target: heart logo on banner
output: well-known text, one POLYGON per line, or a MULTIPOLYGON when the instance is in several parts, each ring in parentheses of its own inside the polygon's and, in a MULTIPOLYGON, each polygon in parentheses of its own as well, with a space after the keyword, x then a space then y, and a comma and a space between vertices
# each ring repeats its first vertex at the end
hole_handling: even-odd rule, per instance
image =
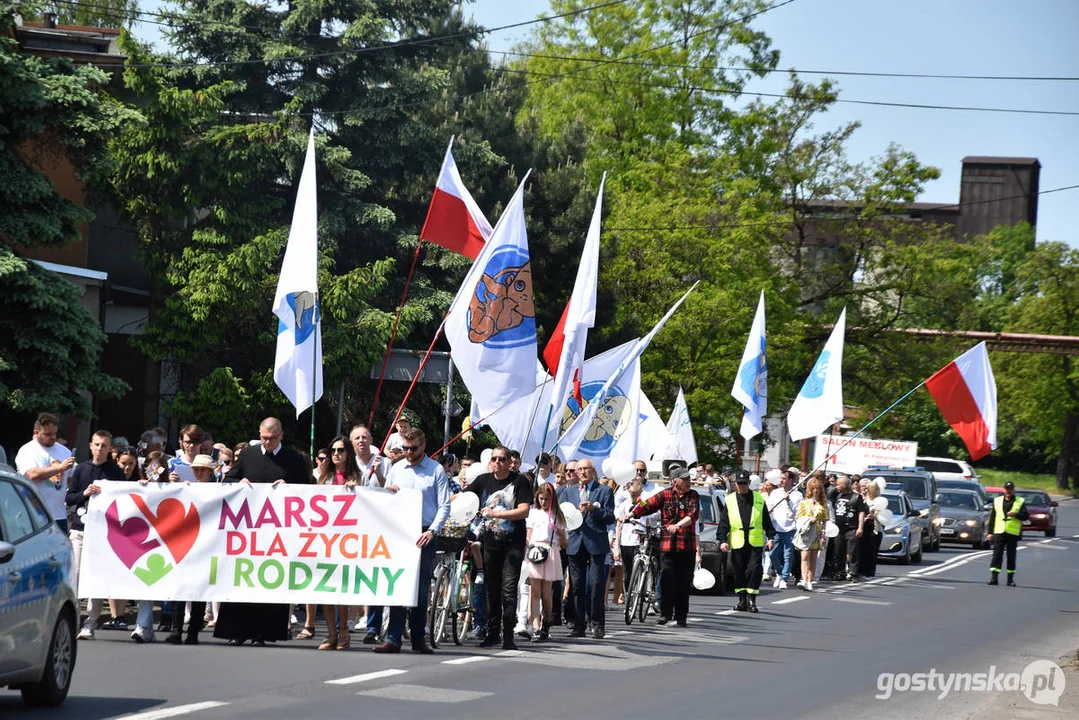
POLYGON ((160 546, 158 540, 148 539, 150 527, 143 518, 136 516, 121 522, 119 518, 118 502, 114 501, 106 512, 107 534, 107 540, 116 555, 130 570, 140 558, 148 552, 160 546))
POLYGON ((200 526, 200 519, 194 503, 185 511, 183 502, 174 498, 166 498, 159 503, 155 514, 140 495, 131 493, 130 497, 142 513, 150 522, 158 535, 166 545, 177 563, 181 562, 191 549, 198 537, 200 526))

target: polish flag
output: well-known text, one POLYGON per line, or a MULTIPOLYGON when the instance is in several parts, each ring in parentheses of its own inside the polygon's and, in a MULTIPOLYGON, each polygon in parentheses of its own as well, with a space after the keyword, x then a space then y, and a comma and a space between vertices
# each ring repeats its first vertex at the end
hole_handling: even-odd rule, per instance
POLYGON ((425 222, 419 237, 475 260, 494 230, 487 220, 462 181, 452 154, 453 137, 447 149, 425 222))
POLYGON ((995 381, 989 361, 985 343, 981 342, 926 380, 925 384, 945 420, 961 436, 974 462, 987 455, 996 447, 997 396, 995 381))

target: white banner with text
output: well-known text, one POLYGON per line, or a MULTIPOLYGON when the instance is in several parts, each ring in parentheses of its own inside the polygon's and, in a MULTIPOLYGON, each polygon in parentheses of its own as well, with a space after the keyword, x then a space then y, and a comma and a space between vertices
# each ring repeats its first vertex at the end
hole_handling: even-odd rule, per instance
POLYGON ((347 605, 414 605, 417 594, 420 552, 415 543, 421 531, 421 496, 418 490, 402 490, 396 494, 380 489, 361 488, 354 491, 334 486, 154 483, 144 486, 135 483, 107 482, 88 505, 79 589, 82 598, 117 598, 155 600, 201 600, 276 603, 329 603, 347 605))
POLYGON ((892 467, 908 467, 916 464, 918 442, 861 437, 855 439, 844 447, 851 438, 832 435, 821 435, 816 438, 813 467, 823 469, 827 462, 827 472, 847 473, 862 473, 868 466, 881 465, 892 467))

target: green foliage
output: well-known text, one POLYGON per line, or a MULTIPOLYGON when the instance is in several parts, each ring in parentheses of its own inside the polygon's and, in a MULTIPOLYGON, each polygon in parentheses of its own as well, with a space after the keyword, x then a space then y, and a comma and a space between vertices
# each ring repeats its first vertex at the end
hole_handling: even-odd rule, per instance
POLYGON ((175 396, 169 404, 169 414, 182 425, 191 422, 196 422, 216 438, 236 439, 248 437, 261 419, 258 409, 251 406, 249 396, 240 379, 235 376, 230 367, 217 367, 199 381, 194 390, 183 392, 175 396))
POLYGON ((25 20, 42 20, 46 12, 54 13, 58 24, 90 27, 111 28, 130 27, 138 18, 138 0, 92 0, 92 2, 77 2, 73 0, 62 0, 58 3, 51 0, 25 0, 18 10, 25 20))

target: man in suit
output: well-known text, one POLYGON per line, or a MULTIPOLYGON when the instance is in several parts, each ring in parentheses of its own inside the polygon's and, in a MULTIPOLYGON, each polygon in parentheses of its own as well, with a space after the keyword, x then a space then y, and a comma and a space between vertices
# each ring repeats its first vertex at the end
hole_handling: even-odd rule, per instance
MULTIPOLYGON (((282 483, 309 484, 313 482, 311 470, 298 451, 282 445, 283 433, 280 420, 269 416, 259 426, 260 446, 250 446, 241 452, 224 478, 224 482, 238 482, 246 486, 256 483, 270 483, 275 486, 282 483)), ((248 641, 259 647, 269 642, 290 639, 289 615, 291 607, 287 604, 245 603, 223 602, 213 637, 228 640, 230 645, 241 645, 248 641)))
POLYGON ((615 521, 613 493, 607 486, 599 483, 592 460, 577 460, 577 474, 580 480, 579 485, 565 486, 558 491, 558 503, 569 502, 580 510, 584 519, 580 528, 568 533, 568 553, 572 590, 575 601, 575 623, 570 637, 585 637, 586 617, 591 619, 593 637, 600 640, 605 634, 605 610, 603 593, 606 556, 609 550, 608 526, 615 521), (593 591, 588 598, 589 587, 593 591))

